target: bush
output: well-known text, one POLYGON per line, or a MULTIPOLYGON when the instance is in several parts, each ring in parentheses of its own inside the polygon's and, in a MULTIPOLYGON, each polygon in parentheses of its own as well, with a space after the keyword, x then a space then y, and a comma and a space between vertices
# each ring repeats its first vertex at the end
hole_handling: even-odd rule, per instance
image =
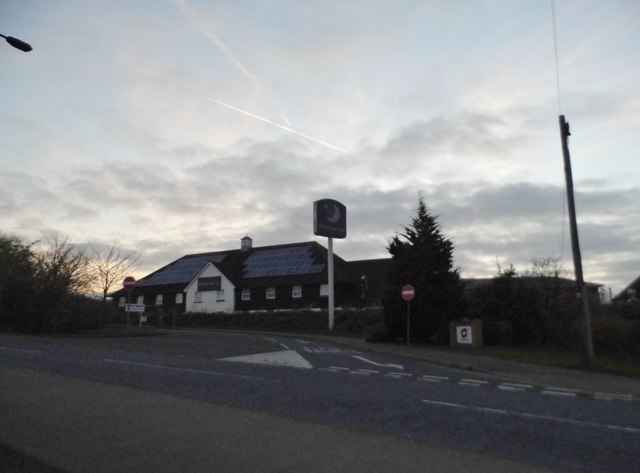
POLYGON ((487 345, 510 346, 514 344, 514 328, 512 323, 508 321, 489 321, 483 324, 483 343, 487 345))
MULTIPOLYGON (((230 313, 216 313, 212 314, 204 313, 156 314, 148 316, 147 325, 158 325, 159 316, 163 316, 163 325, 190 328, 202 327, 274 331, 322 333, 328 332, 328 315, 326 311, 293 310, 285 311, 246 312, 230 313)), ((382 316, 379 309, 347 309, 336 311, 334 322, 334 334, 369 334, 380 328, 382 321, 382 316)), ((119 312, 116 317, 118 323, 126 322, 126 316, 123 312, 119 312)), ((137 320, 136 316, 132 316, 131 320, 137 320)))

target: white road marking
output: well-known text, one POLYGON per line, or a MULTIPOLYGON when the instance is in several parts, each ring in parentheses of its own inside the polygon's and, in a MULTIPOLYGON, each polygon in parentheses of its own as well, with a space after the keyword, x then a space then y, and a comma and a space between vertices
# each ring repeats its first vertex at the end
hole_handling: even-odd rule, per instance
POLYGON ((291 350, 289 349, 291 348, 286 345, 282 343, 279 343, 280 346, 287 350, 291 350))
POLYGON ((182 368, 163 365, 128 361, 122 360, 104 359, 101 361, 109 363, 138 366, 154 368, 158 368, 171 370, 188 372, 202 374, 206 374, 214 376, 223 376, 264 381, 280 382, 273 379, 252 376, 233 374, 204 370, 188 368, 182 368))
POLYGON ((542 394, 549 395, 569 397, 576 397, 578 393, 577 391, 563 388, 550 387, 546 387, 542 392, 542 394))
POLYGON ((360 371, 355 371, 351 370, 353 371, 349 371, 349 374, 359 375, 363 375, 368 376, 372 373, 360 371))
POLYGON ((464 386, 481 387, 483 386, 483 384, 474 382, 470 382, 461 380, 459 382, 458 380, 458 385, 464 386))
POLYGON ((328 367, 336 370, 347 371, 348 371, 351 369, 346 367, 341 367, 332 366, 328 367))
POLYGON ((357 371, 370 373, 371 374, 377 374, 381 372, 378 370, 359 369, 358 369, 357 371))
POLYGON ((293 339, 296 341, 303 344, 309 344, 310 342, 305 340, 297 339, 293 339))
POLYGON ((434 405, 472 410, 500 415, 507 415, 539 420, 546 420, 574 425, 590 427, 602 428, 630 433, 640 433, 640 428, 628 427, 616 425, 601 424, 590 422, 571 419, 552 416, 541 415, 514 411, 484 407, 475 406, 446 402, 422 399, 424 403, 434 405))
POLYGON ((261 364, 299 368, 310 369, 314 367, 311 364, 297 352, 293 350, 286 350, 288 351, 271 352, 258 354, 237 356, 219 359, 219 361, 239 362, 244 363, 261 364))
POLYGON ((517 390, 521 390, 523 391, 529 389, 533 389, 533 385, 531 384, 509 383, 501 383, 498 387, 498 388, 503 389, 510 389, 515 391, 517 390))
POLYGON ((355 358, 366 363, 368 363, 376 366, 383 367, 394 368, 404 370, 404 368, 402 365, 392 364, 391 363, 387 364, 379 363, 357 355, 353 355, 353 358, 355 358))
POLYGON ((620 394, 610 393, 599 392, 595 393, 594 398, 598 400, 617 400, 632 401, 634 397, 630 394, 620 394))
POLYGON ((419 380, 433 382, 440 382, 444 381, 449 380, 449 378, 444 376, 428 375, 423 375, 419 378, 419 380))
POLYGON ((484 385, 488 384, 488 381, 484 380, 468 379, 462 379, 459 381, 466 383, 482 385, 484 385))
POLYGON ((41 354, 44 352, 37 350, 32 350, 15 348, 7 347, 0 347, 0 350, 9 351, 13 351, 25 353, 37 354, 41 354))

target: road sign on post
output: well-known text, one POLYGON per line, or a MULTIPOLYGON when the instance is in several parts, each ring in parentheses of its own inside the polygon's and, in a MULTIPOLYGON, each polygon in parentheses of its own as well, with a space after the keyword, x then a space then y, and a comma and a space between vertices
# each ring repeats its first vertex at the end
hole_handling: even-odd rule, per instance
MULTIPOLYGON (((127 302, 127 308, 130 308, 131 304, 130 305, 131 294, 132 290, 136 287, 136 279, 132 276, 127 276, 123 281, 123 287, 128 291, 127 302)), ((128 331, 130 319, 130 310, 126 310, 126 325, 128 331)))
POLYGON ((125 278, 123 282, 123 286, 126 290, 130 291, 134 289, 136 285, 136 281, 134 277, 130 276, 129 276, 125 278))
POLYGON ((402 287, 402 298, 406 301, 408 302, 412 300, 415 296, 415 291, 414 287, 410 284, 407 284, 402 287))
POLYGON ((346 237, 346 206, 338 201, 331 199, 321 199, 313 203, 314 221, 314 234, 320 236, 326 236, 328 239, 328 302, 329 324, 329 331, 333 331, 334 321, 334 269, 333 246, 333 238, 342 239, 346 237))
POLYGON ((405 284, 402 288, 401 294, 403 299, 407 304, 407 347, 410 343, 410 302, 415 296, 415 291, 414 287, 410 284, 405 284))

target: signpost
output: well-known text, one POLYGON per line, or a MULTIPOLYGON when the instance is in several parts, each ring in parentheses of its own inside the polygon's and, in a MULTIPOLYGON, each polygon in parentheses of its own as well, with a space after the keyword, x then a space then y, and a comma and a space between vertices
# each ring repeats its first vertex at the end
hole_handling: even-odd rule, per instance
POLYGON ((128 330, 130 321, 129 317, 131 304, 130 305, 131 294, 132 290, 136 287, 136 279, 132 276, 127 276, 123 282, 123 286, 128 292, 126 308, 126 325, 128 330))
POLYGON ((332 331, 334 324, 334 289, 333 244, 333 238, 337 238, 341 239, 346 237, 346 206, 336 200, 330 199, 321 199, 313 203, 314 219, 314 234, 320 236, 324 236, 328 237, 328 299, 329 325, 329 330, 332 331))
POLYGON ((401 294, 403 299, 407 304, 407 347, 410 343, 410 305, 411 301, 415 296, 415 291, 414 287, 410 284, 405 284, 402 288, 401 294))

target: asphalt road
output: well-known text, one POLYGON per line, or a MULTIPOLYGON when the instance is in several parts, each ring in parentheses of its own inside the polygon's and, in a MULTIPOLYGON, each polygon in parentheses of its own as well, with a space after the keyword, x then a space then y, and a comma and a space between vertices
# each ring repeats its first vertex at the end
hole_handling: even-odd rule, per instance
POLYGON ((569 396, 560 389, 541 389, 491 378, 477 378, 462 372, 436 367, 411 359, 362 350, 358 351, 333 343, 278 336, 217 332, 173 331, 163 336, 127 338, 56 338, 0 336, 0 366, 35 369, 64 376, 128 387, 272 415, 316 425, 365 433, 393 442, 398 440, 506 461, 551 471, 576 472, 637 472, 640 461, 640 403, 569 396))

